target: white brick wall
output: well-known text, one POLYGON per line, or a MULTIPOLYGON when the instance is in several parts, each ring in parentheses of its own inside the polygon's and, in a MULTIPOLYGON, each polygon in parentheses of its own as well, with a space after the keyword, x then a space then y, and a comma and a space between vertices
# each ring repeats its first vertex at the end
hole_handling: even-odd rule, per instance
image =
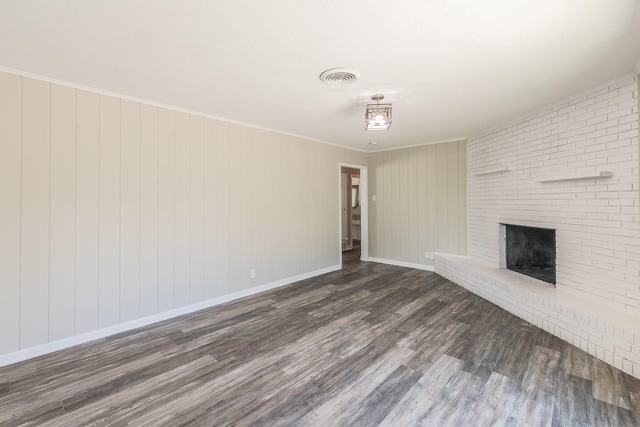
POLYGON ((638 74, 632 74, 549 107, 468 141, 468 254, 495 267, 499 264, 498 223, 504 223, 555 228, 557 244, 557 288, 588 296, 633 315, 640 315, 640 197, 638 171, 638 74), (546 182, 534 181, 558 175, 575 176, 610 170, 612 177, 546 182), (507 166, 511 171, 480 174, 507 166))
POLYGON ((437 254, 434 265, 435 271, 499 306, 626 372, 640 378, 640 243, 640 215, 638 117, 638 74, 633 74, 564 101, 472 139, 468 143, 468 258, 437 254), (498 240, 500 223, 556 228, 557 258, 557 288, 499 267, 500 258, 498 240), (569 177, 595 173, 600 171, 613 172, 612 177, 540 182, 535 180, 560 176, 569 177))

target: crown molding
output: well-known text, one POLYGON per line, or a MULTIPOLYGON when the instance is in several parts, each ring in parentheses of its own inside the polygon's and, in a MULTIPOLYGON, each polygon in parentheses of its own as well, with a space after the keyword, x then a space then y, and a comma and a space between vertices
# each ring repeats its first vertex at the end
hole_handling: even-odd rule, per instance
POLYGON ((426 142, 419 143, 417 144, 395 147, 369 151, 368 153, 377 153, 389 151, 400 150, 404 150, 404 149, 420 147, 430 145, 445 143, 464 141, 467 141, 468 137, 458 137, 456 138, 426 142))

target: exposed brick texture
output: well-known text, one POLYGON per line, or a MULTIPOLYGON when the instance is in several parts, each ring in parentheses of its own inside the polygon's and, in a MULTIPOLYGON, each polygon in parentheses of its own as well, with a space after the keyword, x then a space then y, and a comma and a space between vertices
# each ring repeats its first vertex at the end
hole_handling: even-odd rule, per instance
POLYGON ((615 81, 605 86, 541 110, 534 114, 469 140, 468 145, 468 254, 497 267, 499 261, 498 224, 503 223, 556 228, 557 250, 557 286, 596 296, 606 303, 633 314, 640 315, 640 201, 638 171, 638 76, 634 74, 615 81), (600 172, 613 172, 613 177, 543 182, 535 180, 563 176, 577 176, 600 172), (483 171, 498 169, 502 165, 511 171, 480 175, 483 171))
POLYGON ((496 304, 640 379, 640 208, 638 124, 638 74, 632 74, 538 111, 504 126, 491 130, 468 141, 467 166, 468 198, 468 258, 437 254, 434 265, 435 271, 496 304), (557 288, 507 270, 500 269, 499 223, 552 228, 556 230, 556 252, 557 288), (583 178, 609 171, 613 176, 583 178))

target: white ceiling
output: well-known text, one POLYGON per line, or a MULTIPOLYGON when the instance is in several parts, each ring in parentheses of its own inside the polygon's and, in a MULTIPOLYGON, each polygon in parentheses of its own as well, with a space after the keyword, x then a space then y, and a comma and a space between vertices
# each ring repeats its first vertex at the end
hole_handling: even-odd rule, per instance
POLYGON ((635 70, 640 59, 640 0, 369 0, 365 1, 257 0, 31 0, 9 1, 0 1, 0 67, 138 98, 362 150, 371 151, 469 137, 548 104, 635 70), (364 131, 364 107, 373 93, 383 93, 394 106, 394 123, 388 132, 364 131), (328 86, 317 78, 322 71, 338 66, 358 69, 362 78, 348 86, 328 86))

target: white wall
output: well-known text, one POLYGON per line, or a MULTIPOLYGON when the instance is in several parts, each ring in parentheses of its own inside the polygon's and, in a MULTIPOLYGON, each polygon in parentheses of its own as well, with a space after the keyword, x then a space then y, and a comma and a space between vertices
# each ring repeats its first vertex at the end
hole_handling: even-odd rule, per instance
POLYGON ((425 252, 438 252, 462 255, 466 254, 466 141, 451 142, 372 153, 369 157, 369 218, 370 254, 372 258, 420 267, 433 265, 433 258, 425 259, 425 252), (371 195, 376 195, 376 202, 371 199, 371 195))
POLYGON ((638 168, 638 75, 632 74, 551 106, 469 140, 468 149, 468 214, 469 256, 499 267, 498 223, 508 223, 555 228, 557 244, 557 288, 589 296, 635 315, 640 314, 640 202, 638 168), (535 179, 596 173, 609 170, 614 175, 608 178, 539 182, 535 179), (481 174, 507 166, 511 171, 481 174))
POLYGON ((6 73, 0 73, 0 338, 0 356, 230 294, 339 265, 338 162, 367 165, 366 154, 275 133, 6 73), (256 269, 256 279, 249 279, 249 269, 256 269))
POLYGON ((469 257, 437 255, 434 268, 436 272, 514 314, 626 372, 640 379, 640 327, 638 306, 640 286, 640 206, 638 162, 638 75, 629 75, 542 109, 470 140, 468 148, 468 199, 469 257), (499 223, 509 223, 556 228, 558 280, 556 288, 515 272, 499 268, 499 223), (574 179, 599 171, 612 172, 612 177, 574 179), (542 182, 538 180, 558 177, 573 179, 542 182))

